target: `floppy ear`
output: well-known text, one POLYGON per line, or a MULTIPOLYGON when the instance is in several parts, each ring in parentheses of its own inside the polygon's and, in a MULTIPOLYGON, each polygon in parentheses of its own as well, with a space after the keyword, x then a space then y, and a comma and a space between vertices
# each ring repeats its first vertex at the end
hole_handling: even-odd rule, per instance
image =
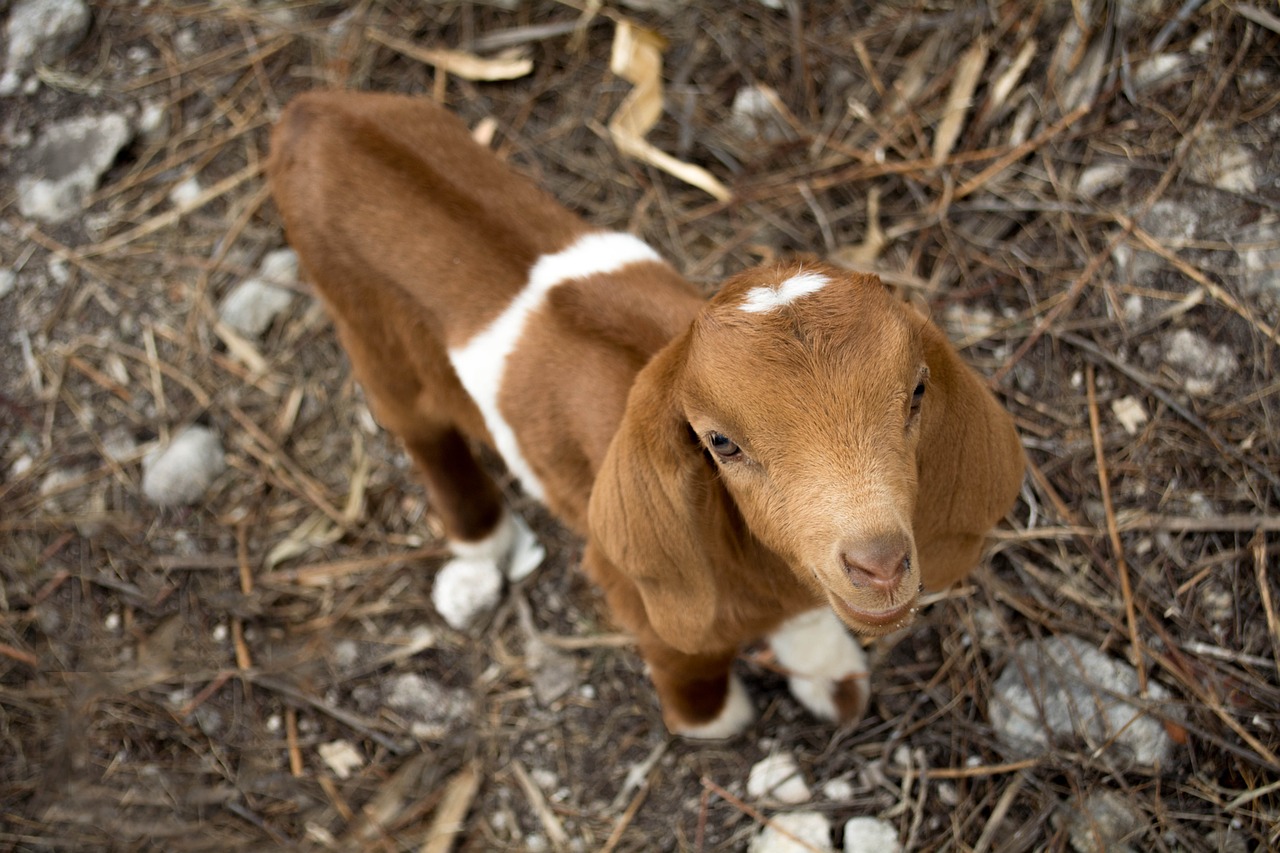
POLYGON ((1010 509, 1021 487, 1026 460, 1011 417, 997 401, 985 382, 962 360, 940 329, 911 308, 907 309, 919 319, 924 352, 930 375, 921 413, 921 434, 917 454, 919 488, 914 523, 924 585, 928 590, 944 587, 969 571, 977 561, 987 532, 1010 509))
MULTIPOLYGON (((705 652, 710 646, 717 599, 712 560, 714 534, 724 532, 711 513, 722 512, 717 482, 675 401, 674 390, 679 366, 687 349, 687 334, 665 348, 640 371, 630 393, 623 420, 611 443, 593 487, 589 509, 590 544, 639 593, 645 618, 659 638, 671 647, 690 654, 705 652)), ((613 607, 625 619, 625 608, 613 607)), ((607 591, 613 584, 602 578, 607 591)), ((639 633, 643 626, 628 625, 639 633)))

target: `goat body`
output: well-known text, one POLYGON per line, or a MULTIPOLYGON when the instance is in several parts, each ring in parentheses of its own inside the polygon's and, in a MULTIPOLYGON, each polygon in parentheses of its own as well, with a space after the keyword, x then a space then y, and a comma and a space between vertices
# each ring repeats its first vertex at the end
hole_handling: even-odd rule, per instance
POLYGON ((494 447, 525 488, 587 540, 583 567, 603 590, 615 618, 636 635, 672 731, 694 736, 730 736, 752 720, 751 705, 730 667, 742 644, 768 637, 797 697, 819 716, 846 721, 866 702, 865 660, 843 626, 871 636, 909 623, 920 590, 946 587, 977 563, 987 530, 1010 508, 1021 483, 1025 460, 1011 420, 934 325, 890 294, 876 277, 792 260, 752 269, 729 280, 710 302, 634 236, 593 229, 475 143, 455 116, 426 100, 375 94, 311 93, 291 103, 273 132, 268 176, 290 240, 327 307, 377 419, 402 439, 423 477, 454 552, 469 558, 514 559, 526 571, 541 555, 472 455, 472 442, 494 447))

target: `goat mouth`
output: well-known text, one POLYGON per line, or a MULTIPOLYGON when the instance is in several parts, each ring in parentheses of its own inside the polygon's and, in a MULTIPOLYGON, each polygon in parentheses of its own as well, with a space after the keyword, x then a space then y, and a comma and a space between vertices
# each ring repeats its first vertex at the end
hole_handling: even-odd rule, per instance
POLYGON ((890 629, 905 625, 915 613, 917 608, 916 598, 914 594, 908 601, 901 605, 884 609, 867 610, 853 606, 842 597, 830 596, 838 614, 848 621, 875 629, 890 629))

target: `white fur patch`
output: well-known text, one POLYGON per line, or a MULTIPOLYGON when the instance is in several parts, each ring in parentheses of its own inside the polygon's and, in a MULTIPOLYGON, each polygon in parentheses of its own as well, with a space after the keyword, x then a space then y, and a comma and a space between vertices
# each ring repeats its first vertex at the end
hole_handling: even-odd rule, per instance
POLYGON ((740 307, 742 311, 750 313, 763 313, 789 304, 795 300, 818 291, 830 283, 830 278, 816 273, 800 273, 775 286, 764 286, 751 289, 740 307))
MULTIPOLYGON (((839 713, 834 701, 835 683, 851 676, 866 676, 868 671, 866 655, 858 641, 851 636, 830 608, 823 607, 796 616, 784 623, 770 638, 770 643, 780 665, 792 674, 787 684, 794 697, 818 718, 836 721, 839 713)), ((869 681, 864 688, 869 691, 869 681)))
POLYGON ((491 562, 496 565, 505 564, 507 579, 517 581, 527 576, 539 566, 546 555, 546 551, 538 542, 534 533, 520 516, 508 511, 491 534, 483 539, 472 542, 450 541, 450 550, 458 557, 464 560, 477 561, 482 560, 491 562))
POLYGON ((744 731, 755 719, 755 709, 745 688, 740 679, 735 675, 731 674, 725 703, 719 715, 714 719, 703 724, 681 729, 673 733, 692 739, 722 739, 732 737, 744 731))
POLYGON ((530 271, 528 283, 501 315, 464 345, 449 351, 449 358, 464 387, 480 409, 499 452, 512 474, 519 479, 526 493, 541 501, 546 496, 543 487, 521 453, 515 432, 499 410, 498 399, 508 357, 522 337, 527 320, 542 304, 551 288, 567 281, 592 275, 612 273, 632 263, 661 260, 655 251, 634 236, 615 232, 587 234, 563 251, 540 257, 530 271))

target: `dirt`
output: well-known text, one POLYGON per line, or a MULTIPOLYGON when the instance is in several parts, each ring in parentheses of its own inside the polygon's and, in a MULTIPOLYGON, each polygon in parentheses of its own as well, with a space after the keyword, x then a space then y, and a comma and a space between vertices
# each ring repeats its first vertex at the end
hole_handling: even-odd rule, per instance
POLYGON ((743 800, 750 766, 775 751, 791 752, 835 831, 854 815, 888 820, 908 850, 1081 850, 1080 811, 1099 790, 1124 814, 1112 846, 1165 851, 1265 850, 1280 846, 1280 524, 1277 351, 1280 178, 1276 149, 1280 38, 1264 4, 1206 4, 1177 21, 1178 4, 807 4, 636 2, 584 10, 565 3, 96 3, 86 40, 38 73, 37 88, 0 99, 0 258, 14 278, 0 289, 0 848, 23 850, 427 849, 441 804, 475 772, 479 781, 456 850, 741 850, 779 806, 743 800), (809 718, 758 654, 738 662, 761 716, 745 736, 714 745, 669 739, 640 661, 577 569, 582 543, 506 484, 552 556, 471 633, 449 630, 430 604, 432 574, 444 559, 429 503, 396 442, 375 426, 329 325, 306 285, 262 338, 243 341, 218 332, 217 304, 285 239, 260 175, 271 121, 294 94, 322 84, 441 97, 471 125, 494 119, 496 151, 596 224, 640 234, 709 293, 724 276, 787 251, 849 258, 876 222, 867 195, 876 191, 884 245, 853 255, 937 316, 1015 416, 1033 465, 1022 496, 972 577, 925 608, 915 627, 872 644, 874 696, 866 719, 840 730, 809 718), (1170 691, 1169 708, 1151 708, 1177 744, 1168 766, 1136 767, 1104 744, 1067 742, 1026 761, 1002 750, 987 713, 987 695, 1021 639, 1073 634, 1170 691), (631 86, 609 73, 610 44, 620 15, 663 35, 666 106, 649 141, 708 170, 735 193, 727 204, 617 152, 606 126, 631 86), (123 113, 136 131, 76 218, 56 226, 20 215, 15 187, 36 169, 41 132, 62 118, 123 113), (219 434, 229 465, 196 505, 159 509, 142 496, 143 457, 193 422, 219 434), (534 61, 531 74, 508 82, 469 83, 388 47, 380 36, 489 55, 514 42, 534 61), (569 688, 546 706, 535 695, 536 644, 555 651, 569 688), (1182 57, 1173 74, 1135 90, 1134 67, 1157 52, 1182 57), (783 108, 763 117, 732 111, 748 87, 765 87, 783 108), (965 56, 983 60, 974 93, 948 103, 965 56), (193 176, 210 197, 180 209, 169 193, 193 176), (957 109, 964 116, 953 145, 938 154, 938 127, 957 109), (1176 339, 1207 356, 1199 373, 1169 355, 1176 339), (1110 163, 1118 176, 1075 189, 1085 170, 1110 163), (1146 411, 1126 429, 1112 402, 1146 411), (626 785, 629 771, 651 758, 639 786, 626 785))

